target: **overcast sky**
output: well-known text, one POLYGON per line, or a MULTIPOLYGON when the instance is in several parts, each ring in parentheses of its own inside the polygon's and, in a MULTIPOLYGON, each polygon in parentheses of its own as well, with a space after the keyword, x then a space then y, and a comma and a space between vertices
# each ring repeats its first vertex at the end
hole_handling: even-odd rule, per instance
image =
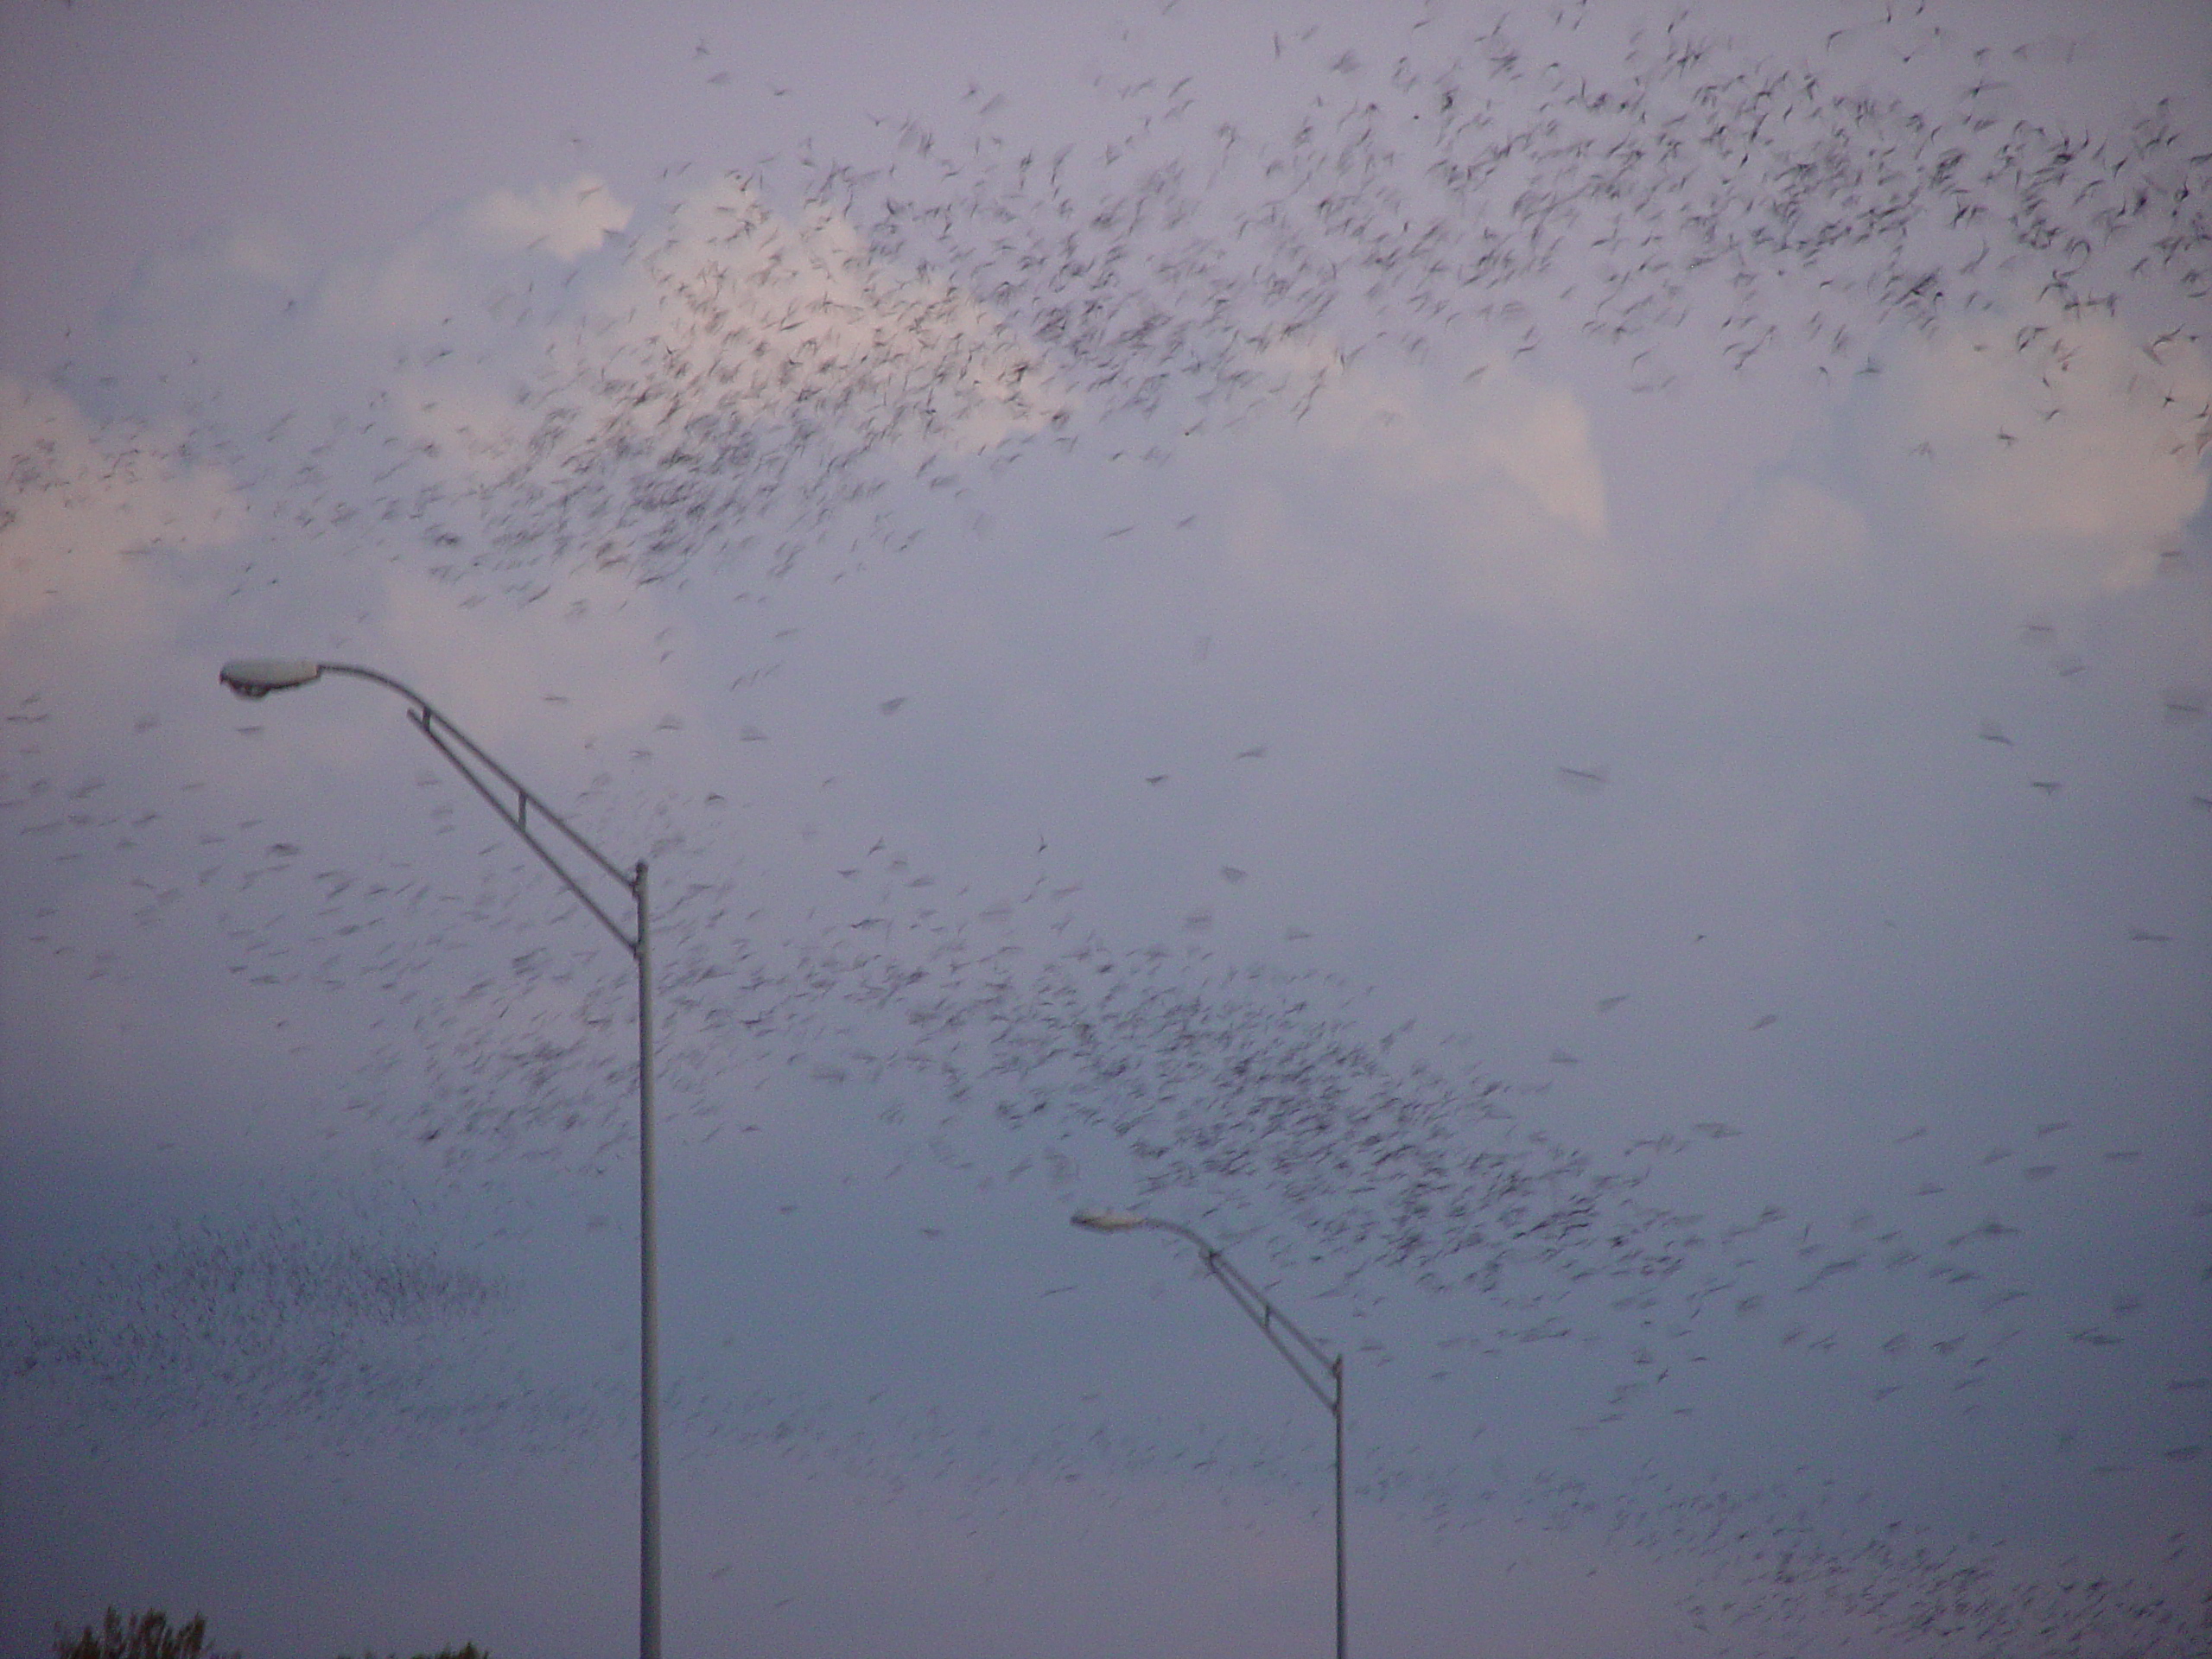
POLYGON ((563 1659, 635 1640, 636 1061, 630 962, 370 683, 341 678, 248 704, 216 681, 239 655, 365 664, 411 684, 621 862, 650 861, 659 1007, 669 1654, 1319 1655, 1330 1638, 1329 1419, 1172 1237, 1079 1233, 1077 1206, 1126 1206, 1198 1228, 1346 1360, 1354 1649, 1496 1655, 2197 1653, 2212 1582, 2212 743, 2211 16, 2190 3, 1442 6, 181 6, 0 5, 0 1133, 5 1150, 0 1644, 27 1654, 111 1605, 196 1612, 251 1659, 459 1645, 563 1659))

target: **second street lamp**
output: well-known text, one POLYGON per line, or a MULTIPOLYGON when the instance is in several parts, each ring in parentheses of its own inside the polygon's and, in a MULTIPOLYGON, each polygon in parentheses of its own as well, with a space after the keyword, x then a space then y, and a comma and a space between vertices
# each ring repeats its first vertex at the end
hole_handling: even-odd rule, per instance
POLYGON ((633 958, 638 982, 640 1217, 640 1542, 639 1652, 642 1659, 661 1659, 661 1605, 657 1254, 656 1250, 652 978, 646 861, 640 859, 626 874, 416 691, 389 675, 356 665, 296 659, 240 659, 226 663, 219 672, 223 684, 241 696, 256 700, 335 674, 369 680, 395 691, 409 702, 408 717, 430 744, 462 775, 633 958), (538 825, 546 826, 625 890, 634 908, 633 926, 627 931, 538 833, 538 825))
POLYGON ((1108 1234, 1149 1228, 1173 1233, 1198 1248, 1204 1266, 1287 1360, 1300 1380, 1332 1414, 1334 1433, 1335 1659, 1346 1659, 1347 1642, 1345 1604, 1344 1418, 1344 1363, 1341 1354, 1333 1355, 1297 1325, 1214 1246, 1186 1225, 1126 1211, 1084 1210, 1071 1217, 1074 1225, 1108 1234))

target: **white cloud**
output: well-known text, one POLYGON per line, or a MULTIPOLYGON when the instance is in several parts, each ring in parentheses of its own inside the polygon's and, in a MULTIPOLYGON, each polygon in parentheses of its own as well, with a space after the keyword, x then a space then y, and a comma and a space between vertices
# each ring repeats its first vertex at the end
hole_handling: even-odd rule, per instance
POLYGON ((489 245, 516 251, 541 246, 560 260, 573 261, 601 246, 608 234, 622 230, 631 221, 632 209, 614 197, 595 175, 584 175, 566 186, 544 186, 526 194, 504 188, 495 189, 469 205, 464 219, 489 245))
POLYGON ((496 189, 442 213, 392 246, 319 270, 270 232, 229 233, 149 265, 112 321, 111 361, 86 374, 88 408, 181 417, 270 494, 292 498, 282 517, 351 544, 462 534, 448 569, 542 574, 594 563, 672 571, 696 557, 810 544, 827 515, 869 490, 863 474, 878 461, 912 467, 981 454, 1054 421, 1070 406, 1044 354, 986 306, 940 277, 880 261, 842 216, 820 207, 795 220, 770 211, 744 181, 725 176, 647 219, 588 175, 531 190, 496 189))
POLYGON ((1269 367, 1313 382, 1296 416, 1273 414, 1250 424, 1234 439, 1236 464, 1249 474, 1232 522, 1232 550, 1259 579, 1332 611, 1355 615, 1427 596, 1521 624, 1598 620, 1620 595, 1623 569, 1611 543, 1604 474, 1581 402, 1567 387, 1535 382, 1500 364, 1478 371, 1471 383, 1441 391, 1412 374, 1352 367, 1333 372, 1303 359, 1269 367))
POLYGON ((158 605, 148 562, 231 541, 242 529, 245 505, 223 469, 183 462, 171 443, 144 429, 124 426, 98 432, 66 395, 10 377, 0 376, 0 466, 5 468, 5 499, 0 502, 0 635, 13 658, 35 627, 59 626, 73 634, 95 629, 110 645, 138 643, 156 626, 158 605))
POLYGON ((1518 486, 1546 515, 1595 542, 1605 538, 1608 526, 1602 473, 1590 441, 1588 417, 1578 399, 1563 387, 1538 385, 1503 372, 1477 404, 1481 415, 1470 437, 1473 454, 1518 486))
POLYGON ((611 561, 661 571, 734 557, 756 543, 773 569, 814 543, 830 513, 868 493, 869 467, 888 460, 910 467, 979 454, 1052 422, 1068 407, 1043 354, 978 302, 938 278, 880 262, 844 219, 823 208, 794 223, 769 211, 743 181, 725 177, 681 201, 656 232, 645 232, 597 267, 553 315, 530 311, 543 297, 506 295, 535 321, 507 328, 497 357, 422 359, 396 387, 410 448, 442 484, 465 493, 496 560, 537 568, 611 561))
POLYGON ((636 308, 638 321, 588 348, 610 392, 619 384, 645 398, 626 416, 641 431, 677 416, 689 426, 730 419, 784 418, 802 412, 861 435, 957 453, 976 453, 1048 420, 1065 407, 1040 355, 986 307, 939 279, 879 262, 846 219, 818 206, 795 224, 770 212, 746 182, 730 176, 709 185, 677 206, 658 245, 640 250, 599 308, 611 317, 636 308))
POLYGON ((772 213, 744 181, 728 176, 703 187, 582 273, 540 286, 506 260, 531 251, 579 259, 630 223, 632 214, 589 177, 524 196, 503 189, 465 206, 375 264, 334 283, 323 307, 392 329, 399 353, 385 378, 410 440, 441 444, 440 459, 480 480, 512 485, 529 476, 585 474, 627 463, 679 469, 729 459, 747 428, 797 424, 814 442, 834 432, 833 449, 886 443, 912 453, 976 454, 1045 423, 1065 408, 1042 358, 986 308, 941 280, 880 263, 844 219, 818 207, 797 222, 772 213))
MULTIPOLYGON (((324 278, 313 300, 314 321, 334 336, 429 355, 457 343, 480 352, 515 334, 516 323, 548 321, 567 282, 559 267, 574 264, 629 223, 633 213, 592 175, 582 175, 564 184, 543 186, 527 194, 501 188, 442 212, 378 256, 336 265, 324 278)), ((535 329, 524 331, 542 354, 535 329)))
POLYGON ((1972 319, 1897 351, 1849 417, 1847 441, 1865 483, 1912 511, 2027 597, 2048 603, 2139 585, 2156 574, 2158 556, 2206 500, 2202 454, 2212 433, 2212 371, 2196 344, 2178 335, 2145 342, 2103 314, 2044 304, 1972 319))
MULTIPOLYGON (((219 714, 213 660, 230 654, 314 655, 366 663, 397 673, 539 776, 601 765, 588 753, 596 741, 677 746, 677 733, 698 724, 690 700, 665 664, 684 632, 650 588, 596 567, 556 573, 524 607, 489 602, 423 570, 419 560, 363 569, 339 558, 300 564, 282 498, 259 499, 225 467, 190 460, 191 448, 168 428, 90 420, 64 392, 0 376, 0 662, 13 696, 69 695, 72 744, 111 741, 120 710, 159 709, 181 683, 204 692, 219 714)), ((382 766, 385 757, 361 747, 359 719, 318 698, 284 719, 290 741, 346 771, 382 766)), ((174 760, 187 740, 163 733, 174 760)))

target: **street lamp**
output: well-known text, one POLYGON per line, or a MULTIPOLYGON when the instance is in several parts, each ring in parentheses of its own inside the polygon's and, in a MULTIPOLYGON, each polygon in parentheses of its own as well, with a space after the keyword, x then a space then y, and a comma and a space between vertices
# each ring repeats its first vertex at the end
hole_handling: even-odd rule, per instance
POLYGON ((242 697, 256 700, 335 674, 370 680, 394 690, 410 703, 409 719, 433 747, 470 783, 632 957, 638 975, 640 1218, 641 1434, 639 1652, 642 1659, 659 1659, 661 1649, 658 1306, 654 1171, 652 986, 646 862, 641 858, 626 874, 411 688, 381 672, 356 665, 295 659, 241 659, 226 663, 220 671, 221 683, 242 697), (626 931, 534 830, 542 822, 624 888, 634 906, 634 927, 626 931))
POLYGON ((1332 1355, 1279 1309, 1216 1248, 1186 1225, 1126 1211, 1084 1210, 1071 1217, 1074 1225, 1106 1234, 1156 1228, 1185 1238, 1198 1250, 1204 1266, 1287 1360, 1300 1379, 1332 1414, 1334 1430, 1335 1585, 1335 1653, 1338 1659, 1346 1657, 1344 1364, 1342 1355, 1332 1355))

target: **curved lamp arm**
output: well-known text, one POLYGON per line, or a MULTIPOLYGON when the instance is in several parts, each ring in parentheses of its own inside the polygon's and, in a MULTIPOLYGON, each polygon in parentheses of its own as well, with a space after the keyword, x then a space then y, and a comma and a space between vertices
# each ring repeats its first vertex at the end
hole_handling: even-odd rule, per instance
POLYGON ((1103 1233, 1151 1229, 1171 1232, 1198 1249, 1203 1264, 1281 1355, 1315 1397, 1332 1414, 1341 1412, 1343 1395, 1342 1362, 1275 1306, 1222 1251, 1188 1226, 1175 1222, 1122 1211, 1082 1211, 1071 1217, 1073 1224, 1103 1233))
POLYGON ((643 916, 644 864, 626 874, 418 692, 391 676, 359 665, 295 659, 238 659, 226 664, 219 673, 224 684, 240 696, 257 700, 276 692, 314 683, 326 674, 340 674, 372 681, 395 691, 410 705, 408 717, 430 744, 458 771, 634 958, 640 954, 643 927, 626 931, 532 829, 532 817, 547 823, 625 889, 643 916), (512 792, 512 806, 502 791, 512 792))
POLYGON ((1205 1266, 1273 1344, 1332 1416, 1334 1431, 1335 1647, 1337 1659, 1344 1659, 1348 1650, 1346 1603, 1347 1565, 1345 1497, 1345 1408, 1343 1355, 1331 1353, 1285 1315, 1211 1243, 1186 1225, 1127 1211, 1084 1210, 1071 1217, 1074 1224, 1099 1232, 1118 1232, 1148 1228, 1172 1232, 1198 1249, 1205 1266), (1283 1339, 1287 1332, 1296 1347, 1283 1339))

